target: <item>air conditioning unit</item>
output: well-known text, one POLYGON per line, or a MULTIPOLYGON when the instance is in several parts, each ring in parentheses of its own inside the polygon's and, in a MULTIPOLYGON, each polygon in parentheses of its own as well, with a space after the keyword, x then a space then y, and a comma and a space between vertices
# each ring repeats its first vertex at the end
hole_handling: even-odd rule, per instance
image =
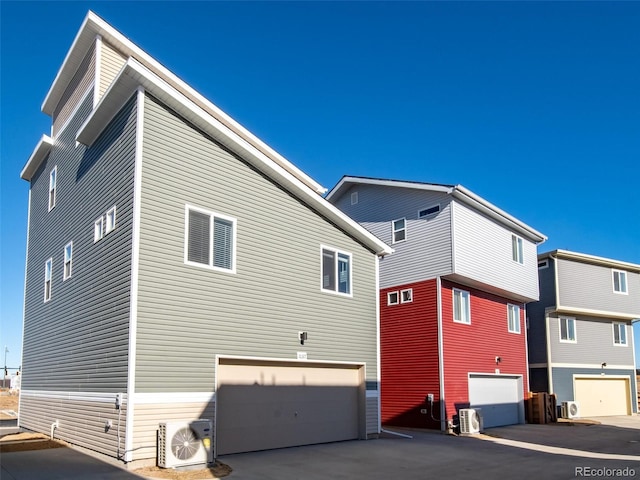
POLYGON ((477 434, 483 430, 481 410, 479 409, 461 409, 459 413, 460 433, 464 435, 477 434))
POLYGON ((203 419, 188 421, 164 422, 159 424, 158 445, 158 467, 169 468, 199 464, 205 464, 213 462, 212 436, 212 425, 211 421, 203 419))
POLYGON ((579 403, 574 401, 564 401, 561 405, 561 414, 562 418, 567 419, 571 419, 580 417, 579 403))

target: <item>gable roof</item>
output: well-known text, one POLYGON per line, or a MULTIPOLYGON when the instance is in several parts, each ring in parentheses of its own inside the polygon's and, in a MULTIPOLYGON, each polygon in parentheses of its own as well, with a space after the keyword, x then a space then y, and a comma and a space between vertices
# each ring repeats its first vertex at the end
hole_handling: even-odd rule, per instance
POLYGON ((633 272, 640 273, 640 264, 636 264, 597 256, 560 249, 559 249, 538 254, 538 259, 540 260, 551 257, 556 258, 569 260, 584 263, 633 272))
POLYGON ((373 185, 400 188, 416 189, 433 192, 441 192, 450 195, 459 201, 487 215, 506 227, 515 231, 537 244, 543 243, 547 238, 546 236, 467 189, 461 185, 452 185, 376 178, 351 176, 344 176, 329 192, 325 198, 330 201, 341 196, 347 189, 354 185, 373 185))
MULTIPOLYGON (((393 253, 392 248, 324 199, 320 194, 326 190, 283 157, 269 147, 131 42, 96 15, 90 10, 49 91, 42 107, 45 113, 51 114, 86 53, 92 47, 97 34, 129 58, 79 131, 76 138, 80 143, 91 145, 95 139, 135 90, 141 87, 153 94, 171 108, 292 193, 298 198, 379 256, 393 253)), ((42 155, 32 155, 22 173, 37 170, 36 160, 42 161, 42 155)))

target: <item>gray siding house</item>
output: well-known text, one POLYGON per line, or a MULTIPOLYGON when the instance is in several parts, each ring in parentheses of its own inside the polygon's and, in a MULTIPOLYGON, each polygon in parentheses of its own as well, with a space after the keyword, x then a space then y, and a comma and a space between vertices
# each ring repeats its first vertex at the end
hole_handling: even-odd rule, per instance
POLYGON ((631 322, 640 317, 640 265, 562 250, 556 250, 538 255, 538 265, 540 288, 540 300, 528 305, 529 323, 529 353, 532 391, 546 391, 557 394, 558 402, 577 402, 579 416, 627 415, 637 412, 634 340, 631 322))
POLYGON ((203 418, 212 421, 214 455, 373 436, 379 433, 378 262, 391 248, 322 198, 325 189, 263 143, 92 12, 88 13, 41 108, 52 117, 52 134, 43 136, 20 175, 30 183, 24 318, 23 375, 19 426, 46 433, 126 462, 155 463, 159 425, 164 422, 188 422, 203 418))

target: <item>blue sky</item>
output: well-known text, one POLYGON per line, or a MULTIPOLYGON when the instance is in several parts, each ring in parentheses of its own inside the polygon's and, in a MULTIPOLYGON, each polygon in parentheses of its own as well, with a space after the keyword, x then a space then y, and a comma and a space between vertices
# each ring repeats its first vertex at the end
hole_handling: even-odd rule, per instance
POLYGON ((89 8, 324 186, 331 187, 345 174, 463 185, 550 237, 539 251, 561 248, 640 264, 640 2, 131 2, 1 2, 1 57, 1 331, 0 347, 9 346, 8 366, 20 365, 28 184, 18 176, 41 135, 50 131, 50 118, 40 111, 41 104, 89 8))

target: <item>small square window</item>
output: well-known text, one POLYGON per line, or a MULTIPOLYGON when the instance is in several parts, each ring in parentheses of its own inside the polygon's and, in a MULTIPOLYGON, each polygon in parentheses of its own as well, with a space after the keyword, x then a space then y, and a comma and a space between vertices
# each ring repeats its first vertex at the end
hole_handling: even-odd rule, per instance
POLYGON ((387 295, 388 301, 387 305, 397 305, 399 302, 399 293, 396 291, 392 292, 389 292, 387 295))
POLYGON ((98 241, 103 238, 104 234, 104 217, 102 216, 95 221, 94 226, 94 243, 98 241))
POLYGON ((520 307, 517 305, 507 304, 508 318, 508 331, 511 333, 520 333, 520 307))
POLYGON ((469 292, 457 289, 453 289, 453 321, 459 323, 471 324, 470 311, 470 296, 469 292))
POLYGON ((52 289, 52 257, 46 261, 45 266, 44 290, 44 301, 46 302, 51 299, 52 289))
POLYGON ((515 235, 512 235, 512 259, 516 262, 520 264, 524 264, 523 243, 523 239, 515 235))
POLYGON ((627 271, 614 270, 612 271, 613 279, 613 289, 614 293, 624 294, 628 294, 627 285, 627 271))
POLYGON ((560 325, 560 342, 567 343, 576 343, 576 322, 575 318, 565 317, 560 317, 559 321, 560 325))
POLYGON ((48 208, 50 212, 55 206, 56 202, 56 196, 57 174, 57 166, 54 166, 50 173, 49 191, 48 202, 48 208))
POLYGON ((72 274, 72 263, 73 243, 71 242, 65 246, 64 251, 64 265, 63 280, 70 278, 72 274))
POLYGON ((406 218, 395 220, 392 222, 393 236, 393 243, 400 242, 406 240, 406 218))
POLYGON ((401 303, 409 303, 413 301, 412 289, 406 289, 401 291, 401 303))
POLYGON ((626 324, 622 323, 613 323, 613 331, 614 345, 619 346, 627 346, 626 324))
POLYGON ((106 225, 105 234, 107 234, 114 230, 116 226, 116 207, 114 206, 106 212, 106 225))
POLYGON ((351 205, 356 205, 358 202, 358 192, 352 192, 350 197, 351 201, 351 205))

